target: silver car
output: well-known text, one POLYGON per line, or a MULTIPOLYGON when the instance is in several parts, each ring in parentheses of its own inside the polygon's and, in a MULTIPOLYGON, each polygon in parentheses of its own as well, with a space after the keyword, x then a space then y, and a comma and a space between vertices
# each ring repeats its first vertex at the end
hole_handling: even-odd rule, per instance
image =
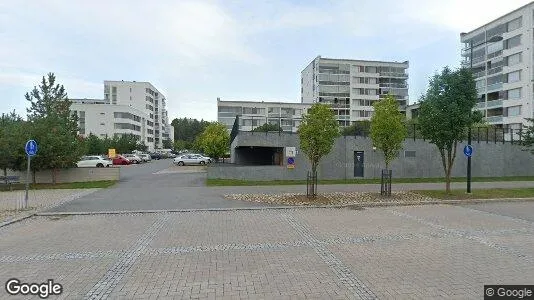
POLYGON ((124 154, 122 155, 133 163, 138 164, 143 162, 143 159, 138 156, 135 154, 124 154))
POLYGON ((210 162, 205 158, 199 155, 189 154, 185 155, 182 155, 175 158, 174 157, 173 163, 180 166, 189 165, 204 165, 210 162))

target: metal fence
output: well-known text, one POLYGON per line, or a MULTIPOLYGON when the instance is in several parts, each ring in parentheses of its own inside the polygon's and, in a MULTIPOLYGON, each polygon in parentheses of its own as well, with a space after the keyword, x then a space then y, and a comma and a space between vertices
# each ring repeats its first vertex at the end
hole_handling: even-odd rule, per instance
MULTIPOLYGON (((522 143, 524 130, 522 129, 515 129, 501 128, 490 126, 478 126, 472 128, 472 142, 482 143, 480 142, 491 143, 505 143, 518 144, 522 143)), ((407 132, 407 139, 411 139, 415 140, 420 139, 425 140, 421 132, 419 125, 415 124, 406 124, 407 132)), ((347 133, 343 134, 349 136, 370 137, 370 128, 361 127, 363 128, 355 128, 357 129, 349 134, 347 133)))

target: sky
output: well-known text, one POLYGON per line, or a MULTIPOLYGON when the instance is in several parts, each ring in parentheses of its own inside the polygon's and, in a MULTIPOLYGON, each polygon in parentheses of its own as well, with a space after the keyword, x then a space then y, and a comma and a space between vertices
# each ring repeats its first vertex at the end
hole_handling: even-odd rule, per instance
POLYGON ((64 85, 70 98, 103 98, 103 80, 149 81, 166 96, 170 118, 185 117, 216 121, 217 113, 216 100, 269 101, 300 102, 300 72, 316 57, 374 60, 409 61, 409 83, 410 103, 416 102, 425 91, 429 77, 445 66, 459 67, 460 58, 460 32, 470 31, 530 2, 519 0, 382 0, 327 0, 255 1, 217 0, 113 0, 74 0, 0 0, 0 112, 15 111, 24 116, 27 103, 23 95, 40 82, 42 76, 49 72, 55 73, 58 81, 64 85))

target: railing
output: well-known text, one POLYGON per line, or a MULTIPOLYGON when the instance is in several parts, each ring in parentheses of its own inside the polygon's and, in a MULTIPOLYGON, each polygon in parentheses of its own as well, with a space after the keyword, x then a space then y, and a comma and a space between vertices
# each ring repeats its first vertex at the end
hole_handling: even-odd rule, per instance
POLYGON ((379 87, 394 88, 408 88, 408 85, 404 83, 379 83, 379 87))
POLYGON ((379 75, 381 77, 399 77, 406 78, 408 77, 408 73, 390 72, 380 72, 379 75))
POLYGON ((486 71, 482 71, 474 73, 473 72, 473 76, 476 78, 478 78, 486 75, 485 72, 486 71))
POLYGON ((502 85, 504 84, 501 83, 494 83, 496 84, 489 85, 488 84, 487 89, 488 93, 490 91, 502 89, 502 85))
POLYGON ((488 101, 487 104, 487 108, 498 107, 502 107, 503 103, 503 100, 495 100, 491 101, 488 101))
POLYGON ((490 59, 492 59, 496 57, 501 56, 503 52, 501 51, 503 50, 499 50, 499 51, 492 53, 488 54, 487 57, 488 61, 490 59))
POLYGON ((491 117, 486 117, 487 122, 494 123, 502 122, 503 120, 503 116, 489 116, 491 117))
POLYGON ((486 104, 485 102, 481 102, 479 103, 478 103, 476 107, 479 109, 485 108, 486 104))
POLYGON ((498 73, 503 71, 503 68, 502 67, 498 67, 496 68, 495 68, 488 70, 488 75, 490 75, 498 73))

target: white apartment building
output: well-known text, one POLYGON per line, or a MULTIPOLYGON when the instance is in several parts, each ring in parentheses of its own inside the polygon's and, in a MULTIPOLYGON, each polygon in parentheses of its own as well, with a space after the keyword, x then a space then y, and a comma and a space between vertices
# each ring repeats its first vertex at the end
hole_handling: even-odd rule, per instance
POLYGON ((92 133, 100 137, 111 136, 123 134, 133 134, 138 137, 140 142, 148 146, 149 151, 163 148, 163 140, 169 140, 172 144, 174 140, 174 129, 169 123, 165 97, 152 85, 148 82, 124 81, 104 81, 104 99, 73 99, 71 110, 76 111, 79 118, 80 134, 85 135, 92 133))
POLYGON ((341 126, 350 126, 354 121, 370 120, 373 110, 373 103, 381 99, 389 93, 395 96, 399 103, 400 110, 404 112, 408 101, 408 75, 407 70, 409 66, 409 61, 399 62, 373 61, 361 60, 324 58, 317 56, 301 73, 301 103, 313 103, 318 102, 331 104, 341 126))
POLYGON ((230 131, 233 126, 237 116, 239 116, 239 130, 246 131, 250 131, 266 123, 279 125, 284 131, 296 132, 300 123, 302 116, 312 104, 301 103, 279 102, 247 101, 223 101, 217 98, 218 116, 218 122, 225 124, 230 131))
POLYGON ((530 3, 499 18, 467 33, 462 33, 460 37, 463 44, 462 57, 462 65, 468 68, 472 66, 478 92, 478 100, 477 109, 482 111, 488 123, 502 128, 507 132, 505 136, 507 140, 511 139, 508 129, 513 129, 514 135, 525 125, 525 119, 534 117, 533 104, 533 89, 530 85, 533 80, 533 52, 534 2, 530 3), (471 63, 471 49, 473 58, 471 63))

